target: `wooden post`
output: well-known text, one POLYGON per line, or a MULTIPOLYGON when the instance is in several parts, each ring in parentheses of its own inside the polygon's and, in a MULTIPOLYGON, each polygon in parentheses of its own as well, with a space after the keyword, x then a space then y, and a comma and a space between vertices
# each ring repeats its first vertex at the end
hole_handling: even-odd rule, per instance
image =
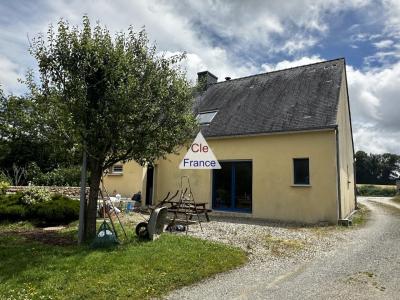
POLYGON ((79 218, 78 239, 78 244, 80 245, 84 241, 85 227, 85 221, 86 199, 86 190, 87 160, 87 156, 85 148, 83 151, 82 164, 81 172, 80 193, 80 203, 79 218))

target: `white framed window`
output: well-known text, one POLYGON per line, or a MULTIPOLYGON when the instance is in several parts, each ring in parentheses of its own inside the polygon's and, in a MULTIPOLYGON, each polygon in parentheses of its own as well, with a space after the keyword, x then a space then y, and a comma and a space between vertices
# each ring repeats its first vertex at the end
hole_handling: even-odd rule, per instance
POLYGON ((123 165, 121 164, 117 164, 113 166, 112 165, 111 172, 113 174, 123 174, 123 165))
POLYGON ((197 119, 201 126, 202 125, 206 125, 211 123, 213 119, 216 115, 219 112, 217 111, 208 111, 204 112, 200 112, 197 116, 197 119))

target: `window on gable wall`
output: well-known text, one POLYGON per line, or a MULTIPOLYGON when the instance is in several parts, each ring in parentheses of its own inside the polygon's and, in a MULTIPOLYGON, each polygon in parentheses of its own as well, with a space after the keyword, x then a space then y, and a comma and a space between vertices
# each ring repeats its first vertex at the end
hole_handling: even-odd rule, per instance
POLYGON ((123 174, 123 165, 119 164, 112 166, 111 171, 112 174, 123 174))
POLYGON ((293 183, 296 185, 308 185, 310 184, 309 165, 309 159, 307 158, 294 158, 293 161, 294 179, 293 183))

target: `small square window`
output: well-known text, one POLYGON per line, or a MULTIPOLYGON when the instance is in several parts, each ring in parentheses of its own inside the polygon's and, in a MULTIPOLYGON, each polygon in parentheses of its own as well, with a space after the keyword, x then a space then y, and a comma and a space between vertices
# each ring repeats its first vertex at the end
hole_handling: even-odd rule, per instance
POLYGON ((123 172, 123 165, 115 165, 111 168, 113 169, 111 170, 113 174, 122 174, 123 172))
POLYGON ((301 185, 309 185, 310 183, 309 168, 309 159, 307 158, 295 158, 294 160, 293 158, 293 163, 294 169, 293 167, 294 173, 294 184, 301 185))
POLYGON ((202 112, 197 115, 197 119, 200 124, 201 125, 205 125, 211 123, 211 122, 217 113, 219 111, 210 111, 208 112, 202 112))

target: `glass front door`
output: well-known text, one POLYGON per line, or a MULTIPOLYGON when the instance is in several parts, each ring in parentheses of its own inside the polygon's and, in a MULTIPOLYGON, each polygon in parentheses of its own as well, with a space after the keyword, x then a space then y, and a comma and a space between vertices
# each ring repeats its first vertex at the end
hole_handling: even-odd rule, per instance
POLYGON ((213 209, 219 210, 240 211, 251 212, 252 208, 252 161, 232 161, 230 162, 220 162, 221 168, 213 170, 213 209))

